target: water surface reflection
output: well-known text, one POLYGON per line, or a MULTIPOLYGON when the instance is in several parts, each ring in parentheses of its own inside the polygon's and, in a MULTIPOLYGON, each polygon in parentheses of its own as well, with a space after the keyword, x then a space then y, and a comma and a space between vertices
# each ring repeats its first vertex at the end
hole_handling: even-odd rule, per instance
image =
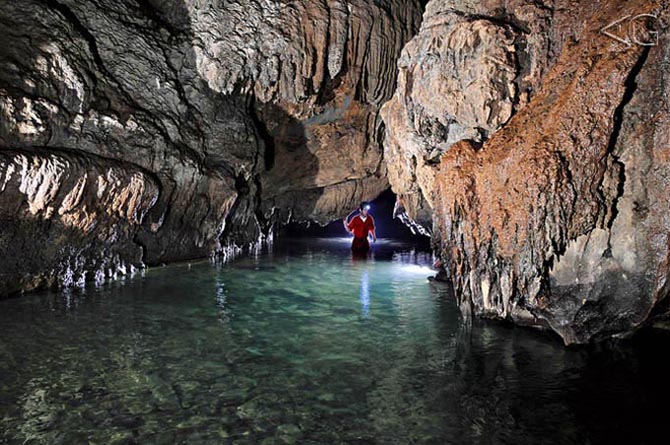
POLYGON ((346 243, 308 241, 275 248, 272 253, 222 266, 205 263, 158 268, 124 282, 77 292, 41 294, 0 303, 0 443, 66 444, 79 443, 196 443, 405 444, 484 443, 659 443, 667 390, 662 383, 670 368, 659 353, 670 345, 664 336, 647 336, 630 343, 581 349, 566 349, 551 336, 493 323, 461 319, 448 289, 428 283, 430 253, 391 243, 376 245, 372 259, 352 262, 346 243))

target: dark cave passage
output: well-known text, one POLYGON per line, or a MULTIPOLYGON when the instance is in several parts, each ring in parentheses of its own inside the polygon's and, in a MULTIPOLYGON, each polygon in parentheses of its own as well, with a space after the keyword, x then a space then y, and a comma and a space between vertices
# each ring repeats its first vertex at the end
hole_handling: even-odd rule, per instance
MULTIPOLYGON (((411 228, 406 225, 399 219, 394 217, 394 212, 396 200, 396 196, 391 189, 387 189, 373 200, 369 202, 371 206, 370 212, 374 219, 377 230, 377 235, 380 240, 401 241, 416 245, 426 249, 430 244, 430 237, 414 233, 411 228)), ((342 219, 338 219, 324 226, 311 222, 293 222, 281 228, 278 235, 280 239, 287 238, 333 238, 350 237, 344 229, 342 223, 342 219)), ((351 211, 356 210, 352 207, 351 211)))

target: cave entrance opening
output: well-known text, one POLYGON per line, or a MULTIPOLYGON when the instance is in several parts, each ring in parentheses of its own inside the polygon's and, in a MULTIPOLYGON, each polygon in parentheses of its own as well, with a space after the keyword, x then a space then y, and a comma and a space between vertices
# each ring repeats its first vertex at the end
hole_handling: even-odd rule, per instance
MULTIPOLYGON (((413 233, 411 229, 398 219, 394 217, 394 211, 396 196, 390 188, 370 202, 370 212, 374 219, 379 243, 392 242, 402 242, 406 244, 412 244, 424 248, 430 248, 430 237, 413 233)), ((293 222, 283 227, 280 233, 280 239, 295 239, 326 238, 339 239, 350 242, 351 236, 345 230, 342 223, 343 216, 339 219, 335 220, 324 226, 313 222, 293 222)))

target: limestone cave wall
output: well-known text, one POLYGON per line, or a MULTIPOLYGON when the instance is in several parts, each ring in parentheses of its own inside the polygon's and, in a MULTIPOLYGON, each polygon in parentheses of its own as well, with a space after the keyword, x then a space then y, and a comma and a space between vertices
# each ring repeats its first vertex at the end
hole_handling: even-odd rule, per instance
POLYGON ((272 237, 274 227, 293 218, 325 222, 340 216, 361 200, 373 198, 388 187, 380 142, 384 132, 378 109, 395 90, 396 61, 404 45, 419 29, 422 7, 419 1, 311 0, 282 1, 242 0, 99 0, 25 0, 4 2, 0 14, 0 223, 0 296, 48 286, 67 286, 89 280, 103 281, 141 266, 215 255, 224 257, 246 248, 252 248, 272 237))
POLYGON ((670 138, 668 90, 668 3, 664 1, 475 1, 431 0, 419 34, 408 43, 399 61, 398 89, 382 110, 387 132, 386 157, 389 180, 408 216, 434 232, 435 241, 463 312, 552 329, 569 345, 627 333, 668 313, 670 207, 670 138))

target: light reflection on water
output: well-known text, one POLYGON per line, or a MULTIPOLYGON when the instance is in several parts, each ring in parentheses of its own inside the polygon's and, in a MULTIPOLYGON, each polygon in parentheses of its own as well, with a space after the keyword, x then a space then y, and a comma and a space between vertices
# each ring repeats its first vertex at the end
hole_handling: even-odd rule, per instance
POLYGON ((360 298, 362 310, 362 317, 367 318, 369 314, 370 299, 369 290, 369 277, 368 272, 366 269, 362 274, 361 279, 360 294, 360 298))
POLYGON ((272 253, 219 266, 203 263, 152 269, 141 276, 104 287, 87 287, 82 291, 36 295, 0 302, 0 443, 62 444, 103 443, 267 444, 272 443, 329 444, 343 443, 418 444, 471 443, 653 443, 664 411, 657 408, 669 392, 656 384, 670 369, 653 353, 669 344, 656 338, 631 346, 566 350, 555 338, 497 324, 462 320, 447 288, 428 283, 432 254, 395 243, 378 243, 370 260, 353 260, 348 253, 348 241, 309 240, 276 247, 272 253))

